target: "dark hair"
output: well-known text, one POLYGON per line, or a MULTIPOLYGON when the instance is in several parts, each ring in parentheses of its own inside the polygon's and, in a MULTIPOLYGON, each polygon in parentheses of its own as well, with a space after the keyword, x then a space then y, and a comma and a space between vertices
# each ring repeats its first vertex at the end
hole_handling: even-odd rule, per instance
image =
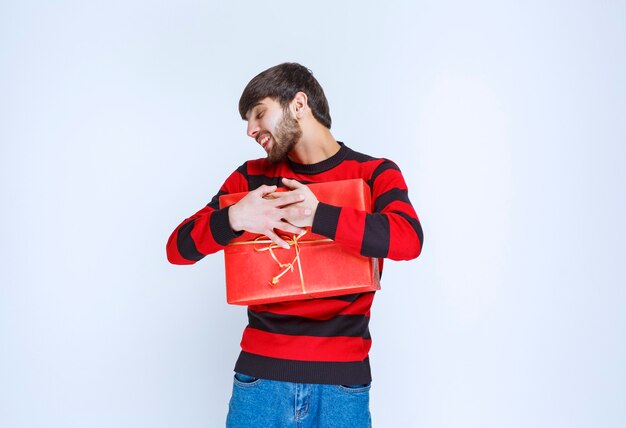
POLYGON ((322 87, 308 68, 296 63, 282 63, 266 70, 254 77, 245 88, 239 101, 239 111, 242 119, 246 120, 246 113, 258 102, 267 97, 275 98, 285 109, 299 91, 304 92, 308 98, 308 104, 315 119, 327 128, 331 129, 331 120, 328 103, 322 87))

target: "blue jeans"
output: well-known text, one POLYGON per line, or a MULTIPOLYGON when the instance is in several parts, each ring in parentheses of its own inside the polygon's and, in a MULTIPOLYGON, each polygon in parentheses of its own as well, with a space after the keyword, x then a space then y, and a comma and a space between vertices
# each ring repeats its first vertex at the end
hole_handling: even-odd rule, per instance
POLYGON ((371 419, 369 409, 369 392, 371 384, 350 386, 317 384, 303 384, 260 379, 237 373, 234 378, 233 390, 226 423, 226 428, 367 428, 371 428, 371 419))

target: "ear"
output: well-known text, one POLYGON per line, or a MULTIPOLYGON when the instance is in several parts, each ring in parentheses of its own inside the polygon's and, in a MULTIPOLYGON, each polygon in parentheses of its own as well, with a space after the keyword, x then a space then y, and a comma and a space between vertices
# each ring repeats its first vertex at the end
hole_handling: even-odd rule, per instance
POLYGON ((295 96, 291 103, 293 111, 295 118, 299 120, 303 118, 308 107, 308 98, 305 92, 298 92, 295 96))

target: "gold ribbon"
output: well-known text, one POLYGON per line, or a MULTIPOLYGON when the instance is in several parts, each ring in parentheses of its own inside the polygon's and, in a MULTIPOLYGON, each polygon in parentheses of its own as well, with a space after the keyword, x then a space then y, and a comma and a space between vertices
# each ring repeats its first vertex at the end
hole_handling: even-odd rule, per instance
POLYGON ((300 259, 300 245, 305 244, 311 244, 327 242, 332 242, 332 239, 311 240, 301 241, 300 238, 307 232, 303 232, 299 235, 295 235, 291 238, 284 236, 279 236, 288 244, 294 247, 296 253, 294 259, 288 263, 282 263, 277 257, 274 252, 275 249, 285 249, 269 239, 262 239, 263 235, 258 237, 253 241, 235 242, 228 245, 244 245, 267 244, 267 246, 262 248, 254 248, 257 252, 268 251, 278 266, 283 270, 269 281, 268 282, 270 286, 274 286, 278 284, 281 277, 291 270, 292 273, 295 265, 297 265, 301 285, 302 293, 306 295, 306 289, 300 259))

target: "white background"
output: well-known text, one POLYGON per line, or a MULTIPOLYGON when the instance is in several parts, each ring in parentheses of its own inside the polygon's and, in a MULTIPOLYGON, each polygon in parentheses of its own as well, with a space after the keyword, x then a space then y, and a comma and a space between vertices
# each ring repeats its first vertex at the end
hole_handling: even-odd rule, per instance
POLYGON ((298 61, 312 69, 330 99, 334 136, 356 150, 397 161, 404 173, 426 235, 423 253, 415 262, 388 262, 371 318, 373 381, 371 410, 376 427, 621 427, 626 425, 625 207, 626 5, 621 1, 511 1, 315 2, 1 1, 0 6, 0 195, 0 427, 222 427, 246 310, 225 304, 222 254, 211 255, 193 267, 168 265, 163 246, 175 225, 207 203, 230 172, 247 159, 265 154, 246 134, 236 106, 243 87, 256 73, 283 61, 298 61))

